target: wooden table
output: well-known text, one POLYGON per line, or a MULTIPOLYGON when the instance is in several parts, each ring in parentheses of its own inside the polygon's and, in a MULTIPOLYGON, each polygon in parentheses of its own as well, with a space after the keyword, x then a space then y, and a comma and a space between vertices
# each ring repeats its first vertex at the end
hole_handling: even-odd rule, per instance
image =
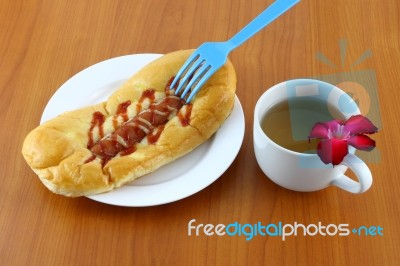
POLYGON ((0 112, 1 137, 0 236, 0 260, 2 265, 144 265, 149 264, 188 265, 218 264, 225 265, 295 264, 332 265, 395 265, 400 260, 399 199, 400 177, 398 172, 400 137, 399 109, 400 59, 400 5, 398 0, 367 0, 303 1, 281 18, 230 55, 237 72, 237 94, 244 108, 246 130, 242 147, 235 161, 219 179, 207 188, 183 200, 159 206, 138 208, 117 207, 99 203, 84 197, 73 199, 53 194, 44 187, 25 162, 21 154, 22 142, 28 132, 38 125, 43 109, 50 98, 67 79, 81 70, 103 60, 123 55, 149 52, 162 53, 196 47, 204 41, 219 41, 229 38, 273 1, 215 1, 107 0, 103 1, 1 0, 0 5, 0 112), (253 109, 258 98, 267 88, 285 80, 303 77, 327 78, 331 74, 338 74, 342 81, 352 81, 375 90, 376 94, 372 99, 379 101, 380 132, 374 136, 381 157, 368 162, 374 177, 373 187, 364 194, 354 195, 332 187, 315 193, 303 193, 286 190, 268 180, 257 165, 253 151, 252 130, 253 109), (280 236, 256 236, 247 242, 245 236, 188 236, 188 222, 194 218, 198 224, 262 223, 305 224, 348 224, 348 228, 380 226, 384 235, 312 236, 289 236, 284 242, 280 236), (351 67, 367 51, 365 60, 351 67), (370 81, 358 80, 360 71, 370 81))

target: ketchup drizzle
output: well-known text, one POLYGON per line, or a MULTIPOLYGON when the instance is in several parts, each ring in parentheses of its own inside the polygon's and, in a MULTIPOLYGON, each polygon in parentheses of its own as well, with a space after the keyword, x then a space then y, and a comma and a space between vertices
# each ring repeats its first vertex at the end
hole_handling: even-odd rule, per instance
POLYGON ((136 146, 132 146, 124 150, 119 153, 121 157, 122 156, 128 155, 136 151, 136 146))
POLYGON ((136 104, 136 109, 137 115, 142 109, 142 104, 143 102, 146 98, 150 100, 150 103, 153 103, 155 98, 155 90, 153 89, 148 89, 144 91, 139 99, 137 105, 136 104))
POLYGON ((84 164, 88 163, 96 159, 96 156, 95 155, 91 155, 91 157, 90 157, 84 161, 84 164))
POLYGON ((104 136, 103 125, 105 121, 105 117, 101 112, 97 111, 92 114, 92 116, 91 125, 89 130, 88 135, 89 138, 87 146, 89 150, 94 144, 94 142, 93 131, 96 126, 98 127, 99 135, 100 139, 104 136))
POLYGON ((177 114, 182 126, 185 126, 183 127, 190 125, 190 120, 192 108, 192 104, 187 104, 186 107, 185 114, 182 114, 182 108, 177 114))
POLYGON ((153 131, 153 132, 148 135, 147 134, 147 139, 149 144, 155 144, 159 138, 165 126, 166 125, 162 125, 158 127, 153 131))
POLYGON ((113 125, 114 129, 117 129, 118 127, 118 117, 121 116, 122 116, 124 122, 128 121, 129 118, 127 112, 127 108, 131 105, 131 101, 129 99, 128 101, 121 103, 118 105, 116 113, 113 118, 113 125))
POLYGON ((172 89, 176 89, 179 85, 179 80, 176 84, 174 88, 171 88, 170 86, 172 83, 175 77, 176 76, 172 76, 168 81, 165 87, 165 92, 168 96, 169 94, 170 96, 171 92, 172 89))
POLYGON ((107 156, 103 158, 102 159, 102 160, 101 164, 103 168, 104 168, 104 167, 107 163, 109 161, 114 157, 110 156, 107 156))

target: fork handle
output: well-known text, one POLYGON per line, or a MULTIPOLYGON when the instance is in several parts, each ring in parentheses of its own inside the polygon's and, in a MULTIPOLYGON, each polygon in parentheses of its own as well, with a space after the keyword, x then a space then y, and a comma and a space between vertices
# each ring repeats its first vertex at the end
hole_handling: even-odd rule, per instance
POLYGON ((246 41, 255 34, 277 18, 301 0, 278 0, 273 3, 241 30, 229 40, 227 41, 231 46, 231 50, 236 48, 246 41))

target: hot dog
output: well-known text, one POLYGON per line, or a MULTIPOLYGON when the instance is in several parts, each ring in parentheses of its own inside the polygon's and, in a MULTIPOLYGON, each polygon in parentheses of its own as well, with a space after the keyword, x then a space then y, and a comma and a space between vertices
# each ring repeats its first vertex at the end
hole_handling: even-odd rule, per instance
POLYGON ((192 51, 188 50, 170 53, 150 63, 138 72, 111 95, 106 102, 64 113, 32 130, 24 140, 22 151, 24 158, 46 187, 55 193, 73 197, 95 194, 110 191, 149 173, 170 162, 186 154, 208 139, 214 134, 229 115, 233 107, 236 83, 236 76, 233 66, 229 61, 213 75, 189 104, 174 94, 174 88, 170 88, 171 81, 192 51))

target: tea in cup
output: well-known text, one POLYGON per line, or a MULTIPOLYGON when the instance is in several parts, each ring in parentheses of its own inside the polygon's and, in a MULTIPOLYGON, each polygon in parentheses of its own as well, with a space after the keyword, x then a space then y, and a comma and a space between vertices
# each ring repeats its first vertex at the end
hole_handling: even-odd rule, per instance
POLYGON ((253 129, 254 149, 258 164, 267 177, 280 186, 297 191, 316 191, 332 185, 353 193, 362 193, 369 189, 372 183, 372 175, 366 164, 356 155, 354 147, 349 147, 349 152, 341 164, 335 166, 323 163, 317 153, 318 140, 309 140, 308 136, 314 124, 318 122, 326 122, 334 119, 345 120, 354 115, 360 114, 360 110, 350 96, 340 89, 330 84, 321 81, 308 79, 298 79, 284 82, 276 85, 269 89, 259 98, 254 111, 254 125, 253 129), (349 167, 358 178, 358 183, 344 174, 349 167))

